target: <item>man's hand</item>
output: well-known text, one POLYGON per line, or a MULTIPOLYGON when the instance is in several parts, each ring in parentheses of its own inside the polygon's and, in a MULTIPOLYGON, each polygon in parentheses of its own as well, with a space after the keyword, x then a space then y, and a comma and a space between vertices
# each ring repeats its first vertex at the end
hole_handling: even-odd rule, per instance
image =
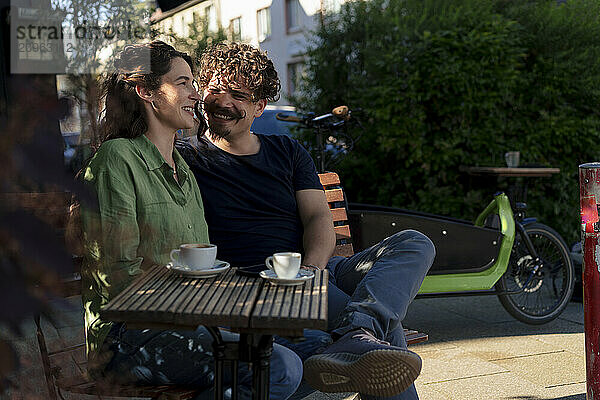
POLYGON ((301 190, 296 192, 296 198, 298 206, 299 215, 304 228, 303 243, 305 252, 302 265, 310 265, 324 269, 335 248, 336 239, 330 210, 323 190, 312 189, 301 190))

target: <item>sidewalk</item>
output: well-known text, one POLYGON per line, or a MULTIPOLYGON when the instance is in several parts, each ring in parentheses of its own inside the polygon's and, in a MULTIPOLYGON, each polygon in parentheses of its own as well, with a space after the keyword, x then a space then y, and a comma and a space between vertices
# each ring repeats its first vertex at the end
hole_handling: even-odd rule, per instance
POLYGON ((429 342, 411 348, 422 356, 424 367, 416 384, 422 400, 503 399, 540 399, 585 400, 585 359, 582 303, 571 303, 559 318, 547 324, 539 326, 526 325, 515 320, 503 309, 496 297, 464 297, 460 298, 416 300, 410 310, 404 325, 429 333, 429 342))
MULTIPOLYGON (((423 358, 423 370, 415 384, 421 400, 585 400, 585 363, 582 304, 571 302, 563 314, 556 320, 541 326, 531 326, 518 322, 503 309, 495 296, 415 300, 403 325, 429 334, 429 342, 409 347, 423 358)), ((304 400, 348 400, 353 398, 348 394, 328 395, 315 393, 304 400)))
MULTIPOLYGON (((411 306, 404 326, 429 333, 429 342, 410 347, 423 357, 423 370, 415 384, 422 400, 585 400, 585 369, 583 319, 583 306, 579 303, 570 303, 566 311, 556 320, 543 326, 529 326, 514 320, 502 307, 495 296, 416 300, 411 306)), ((16 380, 22 387, 8 395, 7 399, 46 399, 45 388, 32 322, 25 327, 25 337, 13 341, 21 357, 22 367, 16 380)), ((354 399, 352 394, 331 394, 315 393, 304 400, 331 400, 354 399)), ((76 317, 70 322, 66 320, 60 334, 69 335, 69 326, 76 321, 76 317)))

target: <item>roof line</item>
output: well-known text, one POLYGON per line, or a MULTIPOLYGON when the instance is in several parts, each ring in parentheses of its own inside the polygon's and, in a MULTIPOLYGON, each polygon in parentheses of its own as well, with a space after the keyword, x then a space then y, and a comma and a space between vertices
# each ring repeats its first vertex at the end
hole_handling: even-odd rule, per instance
POLYGON ((162 20, 172 16, 173 15, 181 11, 186 9, 203 2, 208 1, 206 0, 190 0, 174 8, 164 12, 161 12, 160 16, 150 22, 153 23, 151 24, 159 22, 162 20))

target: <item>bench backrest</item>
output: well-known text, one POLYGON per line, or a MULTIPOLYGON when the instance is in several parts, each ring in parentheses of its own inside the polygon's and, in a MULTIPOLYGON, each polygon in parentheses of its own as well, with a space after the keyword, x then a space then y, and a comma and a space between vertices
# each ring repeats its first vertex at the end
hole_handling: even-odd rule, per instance
POLYGON ((329 172, 319 174, 320 181, 324 188, 326 196, 330 209, 334 225, 336 236, 336 247, 334 253, 337 256, 350 256, 354 254, 351 235, 350 227, 347 214, 347 204, 343 190, 340 184, 340 179, 337 173, 329 172))
MULTIPOLYGON (((60 235, 64 236, 66 232, 71 201, 71 194, 67 192, 48 192, 46 193, 6 193, 0 194, 0 201, 5 208, 10 209, 18 208, 28 211, 57 230, 60 235)), ((347 205, 344 193, 337 173, 330 172, 318 174, 324 189, 330 208, 336 234, 336 247, 334 255, 349 256, 354 254, 351 233, 347 213, 347 205)), ((69 244, 68 248, 75 247, 69 244)))

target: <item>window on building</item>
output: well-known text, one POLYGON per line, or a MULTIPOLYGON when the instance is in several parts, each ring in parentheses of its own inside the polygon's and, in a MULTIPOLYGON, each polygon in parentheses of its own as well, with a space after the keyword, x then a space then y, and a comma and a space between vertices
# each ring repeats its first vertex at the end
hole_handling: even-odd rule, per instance
POLYGON ((229 21, 229 35, 234 42, 238 42, 242 40, 242 17, 238 17, 229 21))
POLYGON ((270 7, 266 7, 257 11, 257 20, 258 38, 259 42, 264 40, 271 35, 271 24, 270 7))
POLYGON ((288 64, 287 68, 288 82, 288 95, 295 95, 300 88, 300 84, 304 75, 305 71, 305 66, 304 62, 297 62, 288 64))
POLYGON ((241 41, 242 37, 241 28, 241 17, 237 17, 239 18, 235 18, 230 21, 230 32, 231 40, 234 41, 241 41))
POLYGON ((209 31, 214 32, 218 31, 216 12, 215 6, 211 5, 205 8, 205 15, 207 19, 209 31))
POLYGON ((299 27, 300 25, 301 6, 300 5, 299 0, 286 0, 286 27, 288 31, 295 28, 299 27))
POLYGON ((185 17, 182 15, 180 19, 180 29, 179 31, 181 35, 185 37, 186 36, 188 35, 188 24, 186 24, 185 17))

